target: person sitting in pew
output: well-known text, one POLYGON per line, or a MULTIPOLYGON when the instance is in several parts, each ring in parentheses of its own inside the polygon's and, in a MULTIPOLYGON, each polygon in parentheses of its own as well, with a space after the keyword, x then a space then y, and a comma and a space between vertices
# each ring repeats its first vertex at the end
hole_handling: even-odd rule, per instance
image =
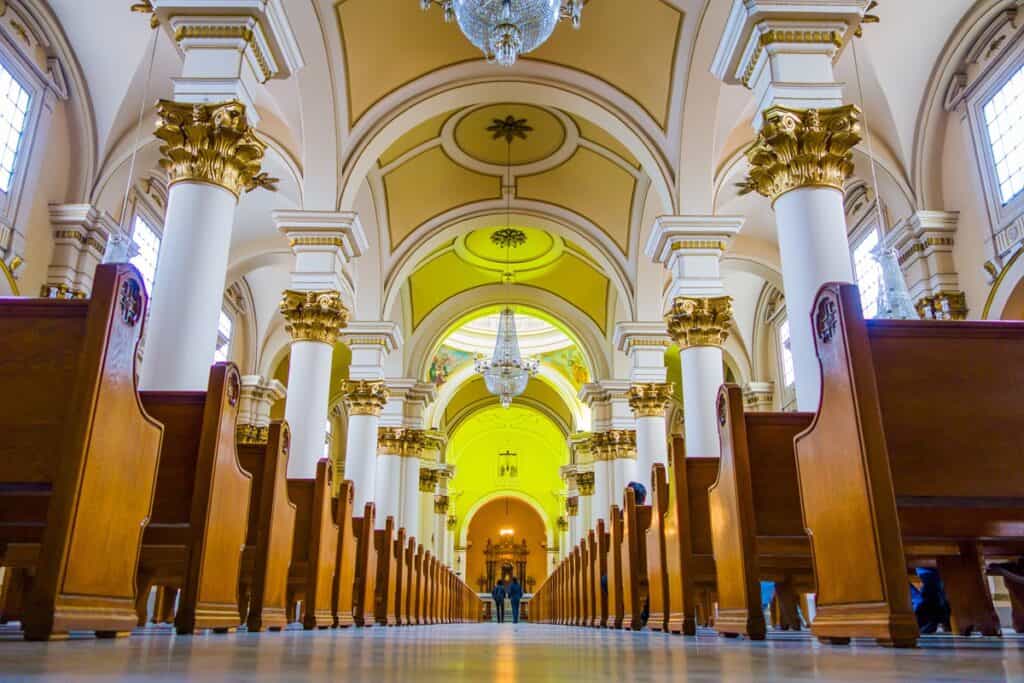
POLYGON ((940 625, 946 633, 952 632, 950 621, 951 612, 938 571, 931 568, 916 568, 916 574, 921 583, 921 589, 911 584, 911 596, 912 606, 921 634, 935 634, 940 625))

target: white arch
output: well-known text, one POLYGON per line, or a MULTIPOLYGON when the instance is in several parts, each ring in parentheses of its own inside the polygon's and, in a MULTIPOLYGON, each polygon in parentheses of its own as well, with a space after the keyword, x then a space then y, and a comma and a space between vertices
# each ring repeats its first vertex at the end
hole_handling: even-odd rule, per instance
MULTIPOLYGON (((406 133, 424 121, 450 111, 472 105, 505 102, 518 102, 544 107, 556 107, 582 117, 604 129, 627 148, 651 178, 654 186, 665 206, 676 207, 672 175, 664 156, 632 120, 619 113, 610 102, 604 107, 595 99, 573 91, 563 84, 554 84, 539 78, 533 79, 475 82, 451 87, 450 82, 440 85, 406 108, 388 117, 382 113, 376 127, 362 136, 346 166, 342 192, 338 202, 339 210, 354 210, 360 186, 386 150, 406 133)), ((414 91, 419 84, 415 82, 398 92, 414 91)), ((374 117, 364 116, 365 121, 374 117)))
POLYGON ((546 513, 540 503, 531 496, 519 490, 503 489, 494 491, 484 496, 471 506, 462 521, 459 536, 458 546, 465 547, 467 542, 468 529, 475 514, 486 505, 499 498, 515 498, 529 505, 539 516, 545 526, 546 541, 548 548, 553 547, 553 540, 552 529, 546 513))
MULTIPOLYGON (((587 255, 594 260, 611 282, 632 320, 633 312, 633 289, 620 250, 607 234, 584 217, 562 208, 531 200, 512 200, 512 219, 580 243, 587 248, 587 255)), ((416 239, 405 240, 400 248, 398 259, 385 279, 383 312, 393 311, 399 300, 402 285, 408 280, 426 257, 447 242, 462 234, 493 225, 493 219, 497 212, 504 213, 505 201, 473 203, 434 218, 418 227, 416 239)))

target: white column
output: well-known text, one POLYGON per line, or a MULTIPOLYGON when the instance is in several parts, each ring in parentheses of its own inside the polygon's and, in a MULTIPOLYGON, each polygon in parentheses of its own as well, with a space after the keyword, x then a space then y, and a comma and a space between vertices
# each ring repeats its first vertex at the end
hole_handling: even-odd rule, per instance
POLYGON ((724 360, 722 347, 728 336, 732 319, 731 299, 726 294, 721 272, 721 259, 745 220, 740 217, 716 216, 665 216, 658 219, 646 247, 647 255, 667 267, 672 277, 666 300, 668 331, 681 350, 685 439, 687 457, 717 457, 720 451, 715 405, 719 388, 724 382, 724 360))
POLYGON ((611 503, 612 477, 610 473, 611 463, 607 461, 595 459, 593 464, 594 484, 592 499, 592 507, 591 528, 596 527, 596 523, 600 518, 607 521, 609 507, 611 503))
POLYGON ((295 211, 276 211, 273 217, 281 233, 286 236, 295 257, 289 288, 283 294, 280 309, 292 338, 285 417, 291 429, 292 443, 288 471, 291 478, 315 478, 316 464, 324 456, 330 395, 333 351, 340 332, 349 322, 349 306, 353 305, 353 294, 343 274, 343 267, 352 258, 361 254, 365 244, 365 237, 357 217, 350 213, 330 213, 295 211))
POLYGON ((147 323, 145 348, 140 381, 141 388, 146 390, 195 391, 206 390, 216 347, 218 326, 222 307, 232 228, 237 198, 233 192, 211 182, 176 182, 170 186, 159 262, 154 282, 150 317, 147 323))
POLYGON ((239 11, 238 3, 225 1, 154 0, 152 7, 184 57, 182 77, 174 79, 174 101, 160 101, 157 110, 160 121, 155 135, 164 143, 162 165, 169 178, 170 187, 160 257, 156 275, 140 384, 143 389, 176 390, 205 390, 216 345, 235 209, 240 194, 262 187, 273 187, 274 180, 259 171, 266 145, 255 136, 251 127, 258 121, 251 90, 273 78, 285 78, 303 66, 295 38, 279 0, 239 11))
MULTIPOLYGON (((389 397, 389 392, 385 383, 383 366, 386 355, 401 346, 401 335, 396 324, 388 322, 351 322, 344 332, 344 337, 351 351, 350 378, 343 390, 349 417, 346 454, 346 478, 353 481, 355 508, 360 514, 366 502, 376 502, 378 428, 382 411, 389 397)), ((377 519, 384 518, 378 507, 377 519)))
POLYGON ((279 380, 268 380, 259 375, 244 375, 242 381, 239 408, 236 426, 236 440, 240 443, 266 443, 271 409, 275 403, 286 398, 286 388, 279 380))
POLYGON ((419 481, 420 475, 420 457, 407 457, 403 459, 401 477, 402 501, 400 514, 401 524, 406 530, 409 535, 418 537, 419 531, 420 501, 419 481))
POLYGON ((631 363, 631 386, 628 395, 629 404, 636 421, 636 470, 639 482, 649 489, 651 480, 650 474, 654 464, 668 465, 669 455, 667 436, 666 413, 673 394, 673 386, 666 384, 667 372, 664 362, 664 355, 671 342, 664 321, 654 322, 623 322, 616 326, 614 342, 619 351, 627 355, 631 363))
POLYGON ((843 107, 842 85, 836 81, 832 66, 863 18, 868 0, 819 0, 812 14, 796 3, 783 4, 769 0, 735 1, 711 69, 714 75, 725 82, 744 85, 754 92, 758 107, 753 126, 759 131, 758 142, 747 155, 752 169, 745 190, 760 193, 774 201, 796 378, 797 405, 803 411, 817 410, 820 391, 820 373, 814 349, 811 305, 821 284, 831 281, 854 282, 843 202, 843 184, 853 171, 852 148, 860 141, 859 110, 853 106, 843 107), (788 151, 795 146, 813 151, 794 160, 788 151), (803 144, 811 136, 816 140, 812 146, 803 144))
POLYGON ((403 463, 404 459, 400 454, 380 451, 377 457, 377 465, 375 487, 375 493, 376 513, 378 518, 377 527, 384 528, 387 517, 392 517, 397 524, 400 517, 401 505, 401 490, 403 463))

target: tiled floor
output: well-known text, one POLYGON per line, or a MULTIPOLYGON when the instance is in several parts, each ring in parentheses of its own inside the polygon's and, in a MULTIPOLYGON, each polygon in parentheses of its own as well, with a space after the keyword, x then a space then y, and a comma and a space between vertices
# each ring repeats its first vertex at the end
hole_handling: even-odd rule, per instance
POLYGON ((321 680, 364 681, 375 683, 553 681, 687 681, 839 681, 882 683, 893 681, 989 681, 1024 680, 1024 641, 1012 636, 999 640, 937 637, 925 639, 920 649, 892 651, 864 642, 848 647, 823 646, 804 636, 778 634, 761 643, 720 639, 710 632, 691 640, 651 633, 631 633, 548 626, 479 624, 407 628, 215 636, 173 637, 169 631, 154 630, 119 641, 76 640, 46 644, 25 643, 13 637, 0 639, 0 681, 203 681, 259 683, 321 680))

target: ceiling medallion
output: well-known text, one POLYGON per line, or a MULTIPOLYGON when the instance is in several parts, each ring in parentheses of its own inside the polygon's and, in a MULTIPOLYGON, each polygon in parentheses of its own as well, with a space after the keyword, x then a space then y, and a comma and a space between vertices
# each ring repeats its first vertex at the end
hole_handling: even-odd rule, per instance
POLYGON ((422 10, 428 10, 433 5, 438 5, 442 8, 446 22, 456 21, 470 42, 483 52, 488 63, 497 63, 503 66, 512 66, 522 54, 528 53, 540 46, 551 36, 557 23, 564 19, 570 20, 576 29, 580 26, 584 0, 419 0, 422 10))
POLYGON ((503 138, 510 144, 515 138, 519 138, 523 140, 527 140, 527 134, 534 130, 531 126, 527 125, 527 118, 517 118, 510 114, 504 119, 493 119, 493 124, 486 129, 488 132, 492 133, 492 139, 497 140, 503 138))
POLYGON ((521 230, 514 228, 504 228, 493 233, 490 238, 491 242, 497 246, 503 248, 516 248, 525 244, 527 240, 526 234, 521 230))

